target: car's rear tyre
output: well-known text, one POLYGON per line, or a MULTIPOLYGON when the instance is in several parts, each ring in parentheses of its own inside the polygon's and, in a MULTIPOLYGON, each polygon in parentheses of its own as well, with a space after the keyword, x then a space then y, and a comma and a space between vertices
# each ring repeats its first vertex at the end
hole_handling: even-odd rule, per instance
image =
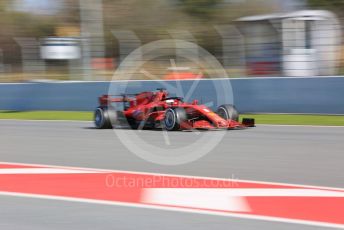
POLYGON ((117 119, 117 114, 115 111, 109 110, 107 106, 100 106, 95 110, 94 115, 94 119, 95 127, 98 129, 111 129, 112 127, 112 123, 114 123, 117 119))
POLYGON ((239 121, 239 114, 237 110, 234 105, 226 104, 224 105, 219 106, 217 110, 217 114, 221 117, 227 120, 230 120, 239 121))
POLYGON ((183 121, 187 120, 187 116, 186 111, 182 108, 170 108, 165 111, 165 116, 163 124, 163 128, 164 128, 169 131, 180 130, 182 122, 185 122, 183 121))

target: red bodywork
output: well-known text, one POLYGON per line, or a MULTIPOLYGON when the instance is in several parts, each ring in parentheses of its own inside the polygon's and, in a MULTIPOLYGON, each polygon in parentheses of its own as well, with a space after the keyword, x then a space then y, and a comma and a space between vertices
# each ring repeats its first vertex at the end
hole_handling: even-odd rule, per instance
POLYGON ((125 95, 121 97, 115 97, 107 95, 104 95, 99 98, 100 105, 105 106, 110 106, 114 103, 123 103, 124 107, 123 113, 127 119, 138 123, 143 122, 154 127, 156 127, 164 121, 166 109, 176 107, 184 108, 188 119, 180 124, 182 130, 199 129, 224 129, 243 128, 248 126, 236 121, 224 119, 204 105, 199 105, 197 99, 190 103, 183 102, 181 98, 177 98, 166 100, 168 97, 168 92, 163 90, 155 92, 143 92, 134 96, 125 95))

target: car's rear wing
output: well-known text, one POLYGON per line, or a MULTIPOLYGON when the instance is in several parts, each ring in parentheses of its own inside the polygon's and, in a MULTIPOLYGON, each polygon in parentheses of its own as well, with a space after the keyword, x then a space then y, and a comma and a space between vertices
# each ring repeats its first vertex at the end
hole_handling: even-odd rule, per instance
POLYGON ((102 105, 107 105, 114 102, 129 102, 135 100, 129 97, 131 96, 135 96, 137 94, 132 94, 114 95, 106 95, 106 94, 99 97, 99 104, 102 105))

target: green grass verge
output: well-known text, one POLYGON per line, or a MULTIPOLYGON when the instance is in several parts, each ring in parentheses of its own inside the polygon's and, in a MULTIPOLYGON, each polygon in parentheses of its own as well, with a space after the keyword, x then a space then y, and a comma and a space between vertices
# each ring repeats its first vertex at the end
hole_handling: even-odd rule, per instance
POLYGON ((69 111, 0 111, 0 119, 11 119, 32 120, 73 120, 88 121, 93 119, 93 112, 89 112, 69 111))
POLYGON ((335 126, 344 126, 344 116, 330 115, 316 115, 282 114, 247 114, 245 115, 241 115, 241 117, 243 117, 254 118, 257 124, 270 124, 291 125, 312 125, 335 126))
MULTIPOLYGON (((240 116, 242 117, 255 118, 257 124, 271 124, 294 125, 317 125, 340 126, 344 126, 344 116, 326 115, 305 115, 283 114, 245 114, 240 116)), ((91 121, 93 118, 93 112, 59 111, 0 111, 0 119, 12 119, 35 120, 72 120, 91 121)))

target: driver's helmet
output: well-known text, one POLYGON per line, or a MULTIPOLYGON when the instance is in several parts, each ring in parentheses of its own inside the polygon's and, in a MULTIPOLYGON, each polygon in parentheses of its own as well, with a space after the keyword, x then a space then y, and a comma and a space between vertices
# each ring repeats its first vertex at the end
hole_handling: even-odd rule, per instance
POLYGON ((170 105, 174 105, 176 102, 176 100, 174 99, 169 99, 165 100, 166 103, 170 105))

